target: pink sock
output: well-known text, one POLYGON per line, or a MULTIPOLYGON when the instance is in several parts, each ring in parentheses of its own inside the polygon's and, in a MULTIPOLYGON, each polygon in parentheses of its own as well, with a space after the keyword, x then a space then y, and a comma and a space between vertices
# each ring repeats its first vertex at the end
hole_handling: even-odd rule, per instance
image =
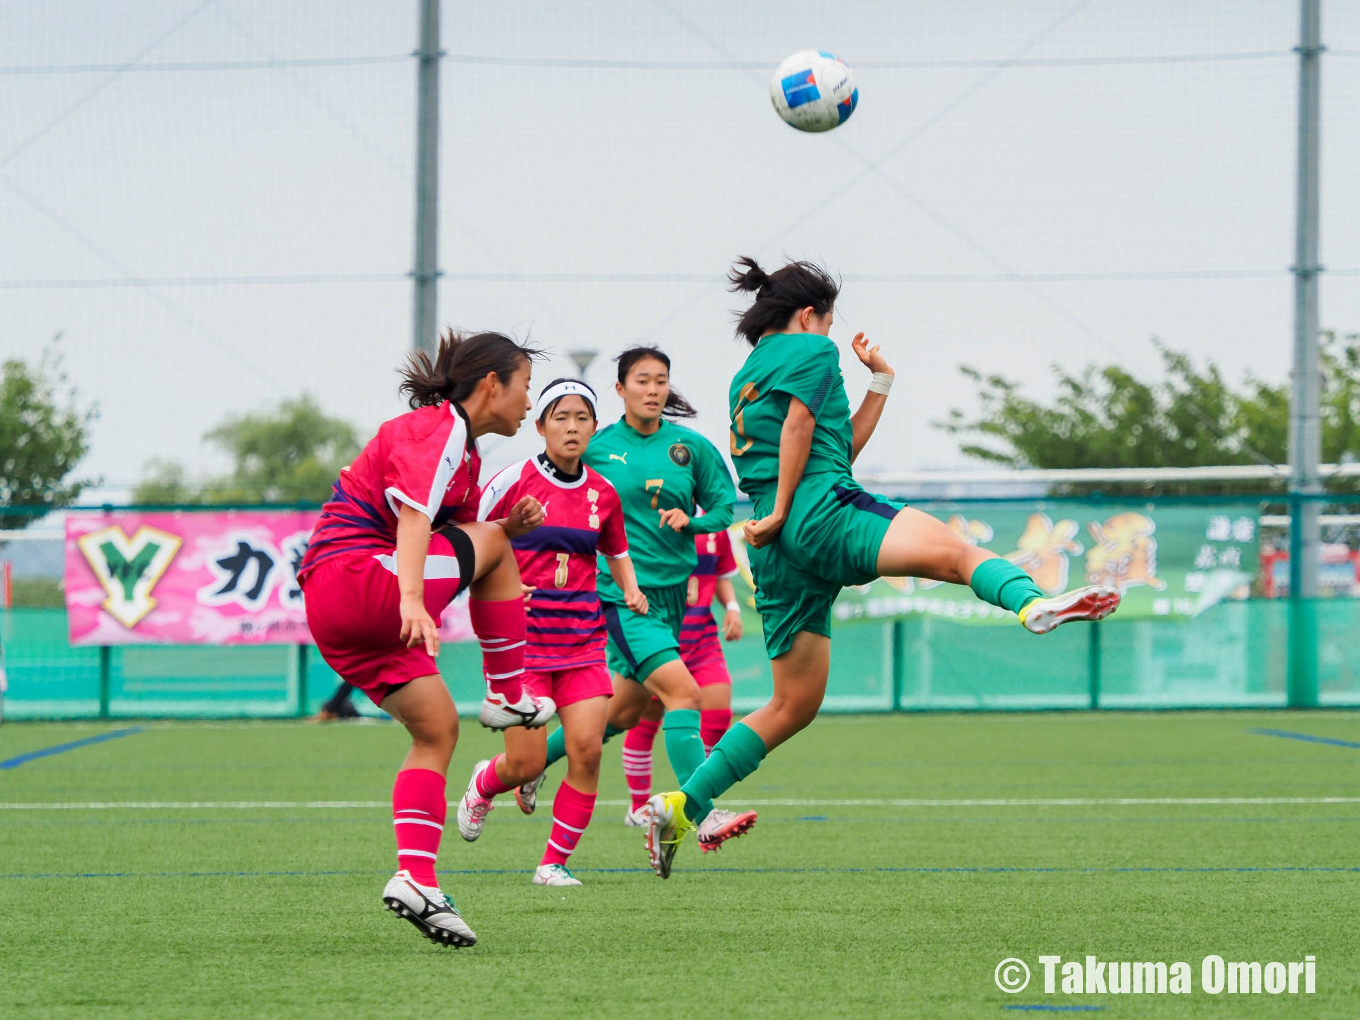
POLYGON ((702 709, 700 715, 700 732, 706 755, 711 752, 713 748, 732 725, 733 714, 730 709, 702 709))
POLYGON ((446 816, 445 776, 429 769, 404 769, 397 773, 392 796, 393 815, 399 866, 407 870, 418 884, 437 887, 435 863, 446 816))
POLYGON ((504 754, 498 754, 487 768, 477 775, 476 788, 481 795, 487 798, 492 798, 499 794, 509 792, 513 787, 505 783, 498 775, 497 766, 504 758, 504 754))
POLYGON ((563 781, 554 799, 552 826, 541 864, 565 864, 576 847, 581 835, 589 824, 596 799, 596 794, 583 794, 563 781))
POLYGON ((525 609, 521 598, 494 602, 471 599, 469 603, 470 622, 479 639, 483 654, 484 674, 490 691, 502 695, 511 703, 520 699, 526 634, 525 609))
POLYGON ((623 768, 634 811, 645 804, 650 795, 654 741, 660 726, 661 720, 641 720, 625 734, 622 753, 623 768))

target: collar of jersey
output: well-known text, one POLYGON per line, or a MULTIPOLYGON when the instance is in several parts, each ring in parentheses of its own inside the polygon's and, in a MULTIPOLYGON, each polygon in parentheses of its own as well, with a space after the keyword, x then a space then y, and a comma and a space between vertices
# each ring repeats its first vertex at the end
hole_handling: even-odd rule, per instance
POLYGON ((627 432, 644 440, 649 440, 660 434, 668 425, 673 424, 664 418, 660 419, 660 424, 656 432, 649 434, 643 434, 637 430, 627 422, 626 414, 619 419, 618 423, 625 428, 627 432))
POLYGON ((480 452, 478 441, 472 437, 470 420, 462 407, 456 402, 451 400, 446 402, 452 413, 456 414, 463 421, 467 437, 466 452, 480 452))
POLYGON ((543 463, 540 454, 531 459, 542 476, 556 486, 565 489, 574 489, 580 487, 586 481, 586 469, 584 464, 580 464, 580 475, 574 479, 565 480, 558 474, 554 467, 543 463))

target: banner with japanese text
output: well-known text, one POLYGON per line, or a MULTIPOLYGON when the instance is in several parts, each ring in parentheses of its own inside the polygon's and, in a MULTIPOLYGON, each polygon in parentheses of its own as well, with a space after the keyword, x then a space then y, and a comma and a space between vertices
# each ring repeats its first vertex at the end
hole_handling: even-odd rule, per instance
MULTIPOLYGON (((149 513, 112 511, 91 513, 73 512, 67 515, 64 582, 70 638, 72 645, 157 644, 312 644, 296 572, 317 516, 317 511, 188 511, 149 513)), ((445 612, 440 631, 445 641, 471 639, 464 596, 445 612)))
MULTIPOLYGON (((1120 588, 1124 599, 1115 618, 1191 618, 1222 601, 1248 598, 1259 566, 1257 505, 1163 504, 1032 500, 1012 502, 928 505, 923 507, 965 541, 997 553, 1025 569, 1048 596, 1088 583, 1120 588)), ((969 623, 1014 622, 1014 615, 980 601, 967 587, 914 578, 880 579, 866 586, 844 589, 834 608, 835 621, 879 620, 896 616, 929 615, 969 623)), ((739 558, 748 585, 752 582, 742 548, 739 558)))

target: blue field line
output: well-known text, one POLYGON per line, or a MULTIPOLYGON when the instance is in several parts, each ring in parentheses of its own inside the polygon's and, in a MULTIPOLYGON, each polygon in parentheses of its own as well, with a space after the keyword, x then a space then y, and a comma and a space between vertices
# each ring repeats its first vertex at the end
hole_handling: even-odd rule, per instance
POLYGON ((143 732, 143 727, 135 726, 111 731, 90 737, 33 751, 0 761, 0 770, 16 768, 30 761, 66 752, 87 746, 143 732))
POLYGON ((1360 749, 1360 742, 1349 741, 1336 738, 1324 737, 1288 731, 1262 728, 1253 728, 1247 731, 1255 735, 1262 735, 1313 743, 1356 749, 1360 749))
MULTIPOLYGON (((1360 866, 1159 867, 1145 866, 1090 868, 1074 867, 967 866, 961 867, 804 867, 800 868, 756 867, 752 868, 716 867, 694 869, 690 874, 980 874, 1136 874, 1307 873, 1311 874, 1360 873, 1360 866)), ((359 870, 290 870, 234 871, 26 873, 0 874, 0 879, 34 880, 108 878, 320 877, 329 876, 383 875, 388 871, 363 869, 359 870)), ((445 876, 492 876, 532 874, 532 869, 441 869, 438 874, 445 876)), ((589 868, 576 867, 574 872, 600 874, 652 874, 651 869, 643 867, 589 868)))

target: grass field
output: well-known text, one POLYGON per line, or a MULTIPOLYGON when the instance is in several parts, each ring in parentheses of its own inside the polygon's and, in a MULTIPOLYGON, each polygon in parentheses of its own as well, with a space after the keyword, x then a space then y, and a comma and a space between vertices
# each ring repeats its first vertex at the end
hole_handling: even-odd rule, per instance
MULTIPOLYGON (((755 803, 762 815, 755 832, 707 858, 685 845, 669 882, 648 873, 639 832, 622 827, 624 787, 616 747, 606 748, 600 807, 573 863, 584 888, 552 891, 528 883, 548 829, 548 810, 528 819, 503 801, 478 844, 463 844, 451 823, 442 851, 442 880, 482 940, 473 950, 439 950, 380 907, 379 891, 395 864, 387 796, 405 736, 395 725, 146 724, 137 732, 24 761, 29 753, 136 725, 10 724, 0 728, 0 1016, 9 1017, 627 1017, 1004 1017, 1041 1007, 1085 1007, 1109 1017, 1360 1017, 1360 715, 1284 713, 827 717, 775 755, 728 803, 755 803), (1195 978, 1191 995, 1043 995, 1039 955, 1084 956, 1116 961, 1189 961, 1195 978), (1288 962, 1316 956, 1316 995, 1211 996, 1200 988, 1200 959, 1213 952, 1231 960, 1288 962), (1026 991, 1006 996, 994 984, 993 969, 1005 957, 1021 957, 1035 973, 1026 991)), ((450 780, 450 819, 472 763, 495 748, 493 736, 466 724, 450 780)))

